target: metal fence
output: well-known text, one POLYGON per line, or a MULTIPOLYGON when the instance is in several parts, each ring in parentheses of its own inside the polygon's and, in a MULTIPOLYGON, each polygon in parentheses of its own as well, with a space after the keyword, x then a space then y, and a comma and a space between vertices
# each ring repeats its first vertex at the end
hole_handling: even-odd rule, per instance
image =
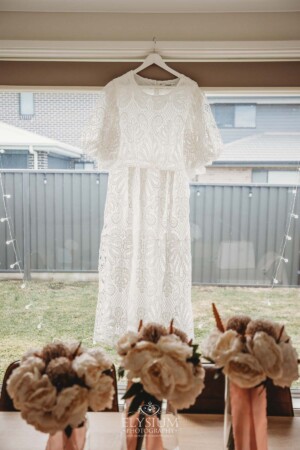
MULTIPOLYGON (((282 240, 284 238, 292 200, 295 192, 292 186, 250 185, 214 185, 190 184, 190 212, 192 255, 192 280, 194 284, 257 285, 270 285, 279 256, 282 240)), ((103 221, 108 175, 92 172, 11 170, 1 172, 5 195, 10 194, 12 198, 6 199, 9 215, 21 260, 21 267, 29 279, 32 272, 97 272, 100 237, 103 221)), ((278 277, 281 285, 299 285, 300 220, 293 220, 290 232, 292 239, 287 242, 285 257, 289 261, 280 265, 278 277)), ((5 245, 9 238, 7 222, 0 222, 0 272, 15 272, 9 267, 15 260, 11 245, 5 245)), ((0 197, 0 218, 5 214, 3 201, 0 197)), ((300 216, 300 194, 296 200, 296 210, 300 216)))

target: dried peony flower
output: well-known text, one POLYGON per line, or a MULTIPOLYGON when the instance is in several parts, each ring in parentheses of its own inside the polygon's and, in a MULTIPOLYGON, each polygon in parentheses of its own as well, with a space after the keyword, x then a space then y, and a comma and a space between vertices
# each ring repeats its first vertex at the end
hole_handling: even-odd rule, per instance
MULTIPOLYGON (((13 400, 14 406, 18 409, 22 409, 24 405, 30 404, 32 403, 32 399, 37 390, 41 389, 45 394, 45 389, 50 392, 51 400, 54 393, 56 397, 56 389, 52 385, 49 380, 47 376, 41 374, 38 370, 34 368, 32 372, 25 367, 21 366, 15 370, 9 379, 7 385, 7 390, 10 396, 13 400)), ((46 404, 48 404, 48 398, 45 399, 46 404)), ((48 410, 46 407, 45 405, 45 409, 48 410)))
POLYGON ((73 428, 77 427, 84 421, 85 417, 88 407, 88 389, 76 385, 65 389, 58 395, 56 405, 53 410, 53 415, 55 419, 59 422, 63 429, 70 425, 73 428))
POLYGON ((223 370, 225 374, 229 377, 230 381, 242 388, 251 388, 256 386, 266 380, 266 376, 261 366, 253 355, 245 353, 241 353, 229 359, 223 370))
POLYGON ((41 373, 40 371, 44 369, 45 365, 44 361, 39 358, 33 357, 27 358, 26 364, 20 366, 14 370, 8 380, 7 385, 7 390, 10 396, 13 400, 14 405, 16 409, 21 409, 22 405, 26 399, 30 392, 34 391, 36 385, 41 378, 41 373))
POLYGON ((155 344, 151 342, 143 341, 139 341, 134 347, 127 355, 123 357, 122 365, 128 372, 127 376, 129 380, 135 379, 140 377, 141 371, 144 365, 149 361, 153 361, 161 357, 161 353, 155 344))
POLYGON ((178 370, 178 364, 170 358, 167 362, 165 358, 160 358, 154 361, 148 360, 141 370, 141 382, 146 392, 150 393, 154 396, 159 400, 163 400, 165 398, 169 398, 170 394, 174 391, 175 383, 174 370, 178 370))
POLYGON ((233 330, 228 330, 219 337, 215 344, 215 346, 212 352, 212 358, 215 363, 217 367, 224 367, 228 360, 239 353, 243 350, 243 344, 238 333, 233 330))
POLYGON ((31 389, 27 393, 26 398, 23 403, 26 409, 30 409, 41 410, 47 412, 51 411, 56 403, 57 392, 55 388, 52 384, 49 379, 46 375, 42 375, 39 381, 33 384, 31 389))
POLYGON ((196 397, 200 394, 204 386, 205 371, 202 367, 195 371, 192 363, 187 363, 182 360, 174 359, 168 355, 164 355, 155 361, 150 361, 141 369, 141 382, 145 390, 159 400, 166 398, 172 403, 175 408, 184 408, 188 407, 195 402, 196 397))
POLYGON ((82 378, 84 380, 88 387, 94 387, 97 383, 102 374, 104 367, 100 365, 94 357, 87 353, 83 353, 83 354, 77 357, 73 360, 72 365, 73 370, 77 373, 78 377, 82 378))
POLYGON ((97 384, 93 388, 89 390, 88 395, 88 403, 90 408, 94 411, 102 411, 107 408, 111 408, 114 395, 113 380, 110 376, 103 374, 99 379, 97 384))
POLYGON ((252 340, 249 345, 250 352, 254 355, 262 367, 267 377, 271 378, 279 378, 282 373, 283 355, 280 346, 276 342, 273 337, 264 332, 256 332, 252 340))
POLYGON ((151 342, 156 343, 158 342, 161 336, 165 336, 168 335, 168 330, 163 326, 159 324, 153 323, 149 323, 145 325, 143 325, 138 334, 138 340, 141 341, 147 341, 151 342))
POLYGON ((169 400, 175 408, 179 409, 188 408, 195 403, 196 399, 201 393, 204 388, 205 371, 201 365, 195 370, 191 364, 186 367, 186 371, 192 371, 193 375, 192 377, 188 376, 186 379, 186 383, 176 383, 175 388, 172 394, 170 395, 169 400))
POLYGON ((273 384, 282 387, 290 387, 293 381, 298 380, 299 376, 298 356, 297 352, 290 342, 286 343, 282 341, 279 345, 280 349, 281 348, 283 359, 281 376, 273 378, 273 384))
POLYGON ((164 354, 168 355, 175 359, 179 359, 185 362, 189 358, 192 356, 193 351, 192 347, 183 342, 176 334, 171 334, 166 336, 162 336, 157 343, 157 349, 164 354))
POLYGON ((45 361, 46 365, 48 365, 50 361, 56 358, 63 357, 65 357, 69 359, 72 359, 72 354, 70 350, 67 346, 60 342, 54 342, 56 343, 51 343, 45 346, 42 351, 41 354, 42 359, 45 361))
POLYGON ((128 352, 128 351, 132 349, 138 341, 138 333, 132 332, 133 331, 129 331, 125 334, 118 340, 117 345, 117 351, 120 356, 125 356, 128 352))
POLYGON ((271 336, 276 340, 278 336, 278 333, 275 326, 274 322, 267 320, 251 320, 248 325, 246 329, 246 334, 252 336, 252 337, 258 332, 262 331, 271 336))
POLYGON ((233 330, 237 332, 238 334, 243 335, 245 334, 248 323, 251 321, 251 318, 245 315, 236 315, 238 316, 234 316, 227 320, 226 325, 226 330, 233 330))
POLYGON ((63 388, 72 386, 77 381, 77 376, 75 372, 72 367, 72 363, 69 358, 64 357, 60 357, 54 359, 50 361, 46 369, 46 373, 53 384, 58 390, 62 390, 63 388))
POLYGON ((89 355, 93 357, 96 361, 99 367, 101 367, 102 372, 103 371, 111 369, 112 365, 112 363, 111 361, 104 352, 101 348, 98 347, 96 348, 89 349, 85 352, 89 355))

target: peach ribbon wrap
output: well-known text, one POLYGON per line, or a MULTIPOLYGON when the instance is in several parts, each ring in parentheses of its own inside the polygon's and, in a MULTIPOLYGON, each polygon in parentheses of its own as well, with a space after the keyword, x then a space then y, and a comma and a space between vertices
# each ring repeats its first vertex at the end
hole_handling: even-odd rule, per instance
POLYGON ((87 436, 88 432, 87 427, 86 423, 81 427, 73 429, 71 436, 69 437, 62 431, 57 432, 53 435, 50 435, 47 444, 46 450, 84 450, 88 448, 87 440, 87 436))
POLYGON ((235 450, 268 450, 267 427, 267 408, 266 389, 262 386, 246 389, 241 388, 230 381, 230 398, 232 422, 235 450))

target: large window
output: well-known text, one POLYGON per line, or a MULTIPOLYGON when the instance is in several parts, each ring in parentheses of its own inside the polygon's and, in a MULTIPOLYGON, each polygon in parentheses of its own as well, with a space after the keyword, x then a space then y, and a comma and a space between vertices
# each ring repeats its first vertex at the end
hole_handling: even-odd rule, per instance
MULTIPOLYGON (((92 338, 99 284, 98 275, 98 257, 105 206, 108 174, 99 171, 80 149, 81 133, 101 95, 100 91, 35 91, 32 97, 8 90, 0 92, 0 124, 9 136, 14 136, 17 128, 20 137, 17 150, 3 140, 4 132, 0 136, 0 221, 0 324, 2 343, 0 354, 0 380, 6 366, 31 346, 48 342, 54 338, 75 338, 87 345, 93 345, 92 338), (33 116, 34 120, 23 120, 23 116, 33 116), (24 273, 29 280, 22 286, 24 273), (19 96, 23 103, 19 110, 19 96)), ((296 346, 300 352, 299 308, 300 294, 300 198, 299 183, 300 137, 299 133, 300 113, 300 96, 254 93, 237 95, 233 92, 208 92, 208 97, 225 145, 224 152, 218 161, 207 167, 207 172, 190 184, 190 217, 192 248, 192 288, 196 341, 200 343, 212 327, 211 302, 215 300, 222 315, 245 313, 255 317, 270 318, 284 323, 296 346)), ((110 348, 113 358, 116 353, 110 348)))
POLYGON ((256 106, 252 104, 214 104, 214 110, 217 124, 221 128, 255 128, 256 124, 256 106))
POLYGON ((293 185, 297 185, 298 179, 298 175, 299 177, 298 171, 294 170, 272 170, 260 169, 262 170, 253 169, 252 174, 252 181, 255 183, 267 183, 274 184, 293 185))

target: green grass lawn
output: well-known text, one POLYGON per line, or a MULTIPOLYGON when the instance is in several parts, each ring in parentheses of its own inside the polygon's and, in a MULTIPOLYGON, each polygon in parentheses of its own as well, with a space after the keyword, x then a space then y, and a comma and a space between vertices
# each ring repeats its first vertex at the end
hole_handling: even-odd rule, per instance
MULTIPOLYGON (((36 281, 30 281, 25 289, 20 289, 20 281, 0 281, 0 328, 1 332, 0 355, 0 384, 5 368, 10 362, 19 358, 29 348, 33 346, 41 346, 55 338, 80 340, 86 346, 92 346, 92 337, 98 288, 98 282, 73 282, 69 283, 36 281)), ((215 302, 218 306, 220 312, 224 317, 234 314, 246 313, 254 317, 270 318, 285 324, 288 333, 292 338, 295 346, 300 354, 300 289, 241 288, 217 287, 193 287, 192 292, 195 321, 195 328, 196 342, 200 344, 204 337, 214 326, 214 322, 211 311, 211 303, 215 302)), ((117 362, 116 354, 112 348, 105 348, 117 362)))

